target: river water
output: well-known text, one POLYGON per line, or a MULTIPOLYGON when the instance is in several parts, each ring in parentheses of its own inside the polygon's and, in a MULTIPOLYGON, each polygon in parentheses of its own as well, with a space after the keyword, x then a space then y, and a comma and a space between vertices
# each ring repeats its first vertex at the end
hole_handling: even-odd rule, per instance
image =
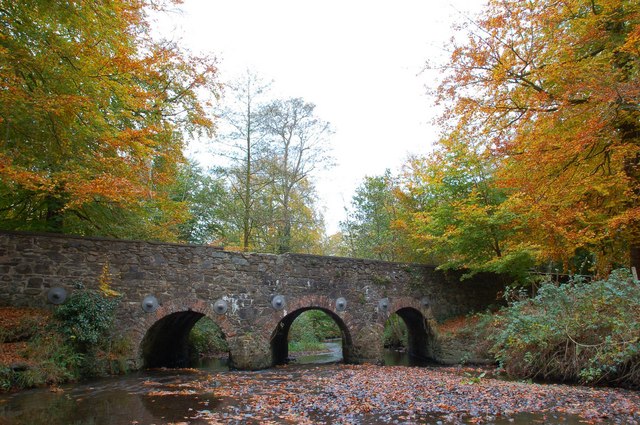
MULTIPOLYGON (((412 418, 399 411, 377 412, 356 415, 340 411, 320 414, 314 413, 314 406, 309 407, 310 414, 296 417, 296 413, 305 410, 288 410, 279 414, 274 422, 268 422, 264 419, 272 407, 271 400, 289 400, 293 403, 304 403, 306 399, 295 394, 299 392, 308 396, 325 391, 324 384, 344 367, 334 363, 342 359, 340 343, 327 343, 327 353, 320 355, 299 356, 290 366, 255 372, 228 371, 225 360, 206 361, 194 369, 144 371, 121 377, 112 377, 85 383, 64 385, 59 390, 37 389, 0 396, 0 425, 67 425, 202 424, 236 423, 339 423, 380 425, 390 423, 447 423, 441 414, 426 413, 412 418), (247 402, 248 398, 262 400, 249 406, 247 402)), ((550 423, 575 424, 581 423, 577 416, 568 415, 552 417, 540 414, 520 414, 505 418, 497 418, 489 423, 509 424, 550 423)), ((408 356, 387 351, 386 364, 411 364, 408 356)), ((474 419, 467 417, 453 423, 465 423, 474 419)))

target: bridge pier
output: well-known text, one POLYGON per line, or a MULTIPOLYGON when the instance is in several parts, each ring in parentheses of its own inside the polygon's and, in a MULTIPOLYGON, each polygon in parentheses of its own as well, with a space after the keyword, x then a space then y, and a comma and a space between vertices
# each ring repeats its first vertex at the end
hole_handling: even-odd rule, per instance
POLYGON ((230 367, 241 370, 255 370, 264 369, 272 366, 272 361, 271 348, 269 342, 257 332, 250 332, 228 338, 227 341, 229 348, 229 357, 230 367))
MULTIPOLYGON (((371 323, 363 326, 353 333, 353 352, 349 359, 348 363, 354 363, 358 364, 365 363, 381 364, 383 361, 384 340, 383 336, 384 332, 384 325, 377 323, 371 323)), ((345 363, 347 361, 345 356, 345 363)))

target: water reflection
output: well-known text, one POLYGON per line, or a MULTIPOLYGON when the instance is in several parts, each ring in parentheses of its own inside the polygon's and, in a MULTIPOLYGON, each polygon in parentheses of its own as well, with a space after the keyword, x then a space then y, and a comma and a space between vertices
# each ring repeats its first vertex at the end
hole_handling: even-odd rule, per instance
POLYGON ((194 362, 191 367, 209 372, 220 372, 229 370, 229 357, 204 357, 206 358, 201 358, 194 362))
POLYGON ((90 383, 62 386, 61 391, 53 392, 47 389, 37 389, 4 396, 0 396, 0 425, 52 425, 56 424, 99 425, 130 425, 134 420, 143 423, 157 423, 180 422, 188 420, 190 424, 204 424, 208 422, 189 419, 195 415, 194 406, 213 406, 214 402, 212 391, 198 383, 207 382, 208 374, 183 370, 168 370, 164 371, 149 371, 124 377, 117 377, 98 380, 90 383), (163 393, 173 393, 168 396, 156 396, 163 393))
POLYGON ((385 366, 413 366, 420 367, 431 366, 436 365, 432 361, 425 359, 409 355, 406 351, 400 351, 392 349, 384 349, 384 355, 383 362, 385 366))

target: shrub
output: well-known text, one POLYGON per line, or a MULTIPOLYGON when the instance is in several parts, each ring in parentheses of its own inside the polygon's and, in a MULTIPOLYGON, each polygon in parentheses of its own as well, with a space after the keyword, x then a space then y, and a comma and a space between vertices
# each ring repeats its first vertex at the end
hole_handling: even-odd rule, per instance
POLYGON ((116 308, 119 300, 118 298, 109 298, 100 293, 89 290, 81 290, 73 293, 66 302, 55 310, 54 317, 60 322, 60 331, 82 352, 88 351, 98 346, 100 342, 107 340, 111 331, 116 308))
POLYGON ((91 290, 80 290, 73 293, 64 304, 56 308, 53 316, 57 321, 57 329, 60 334, 66 337, 66 343, 72 347, 74 354, 81 354, 81 361, 78 365, 77 375, 84 377, 93 377, 107 374, 110 365, 108 357, 114 335, 112 335, 112 327, 119 298, 111 296, 103 290, 99 292, 91 290))
POLYGON ((190 352, 193 357, 202 356, 211 356, 224 353, 228 353, 229 349, 223 333, 219 326, 212 320, 207 317, 203 317, 194 326, 189 335, 188 343, 190 352))
POLYGON ((492 349, 497 359, 509 375, 524 378, 538 378, 594 384, 614 384, 630 387, 640 387, 640 285, 625 271, 616 271, 606 280, 593 281, 589 283, 576 279, 562 285, 543 284, 535 298, 514 302, 496 318, 496 331, 492 338, 495 343, 492 349))
POLYGON ((385 347, 397 348, 408 347, 408 329, 403 319, 396 314, 392 314, 386 322, 383 335, 385 347))

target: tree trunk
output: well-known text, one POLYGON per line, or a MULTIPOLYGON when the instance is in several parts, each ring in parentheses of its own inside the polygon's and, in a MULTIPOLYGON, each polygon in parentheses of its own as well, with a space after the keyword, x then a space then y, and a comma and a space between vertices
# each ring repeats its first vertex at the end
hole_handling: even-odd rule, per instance
MULTIPOLYGON (((246 163, 245 186, 245 195, 243 225, 243 251, 248 251, 250 235, 250 225, 251 203, 251 154, 250 121, 248 118, 247 132, 246 163)), ((250 106, 248 106, 247 115, 250 118, 250 106)))
POLYGON ((631 242, 629 250, 630 254, 630 265, 631 269, 635 268, 636 272, 636 276, 640 271, 640 244, 631 242))

